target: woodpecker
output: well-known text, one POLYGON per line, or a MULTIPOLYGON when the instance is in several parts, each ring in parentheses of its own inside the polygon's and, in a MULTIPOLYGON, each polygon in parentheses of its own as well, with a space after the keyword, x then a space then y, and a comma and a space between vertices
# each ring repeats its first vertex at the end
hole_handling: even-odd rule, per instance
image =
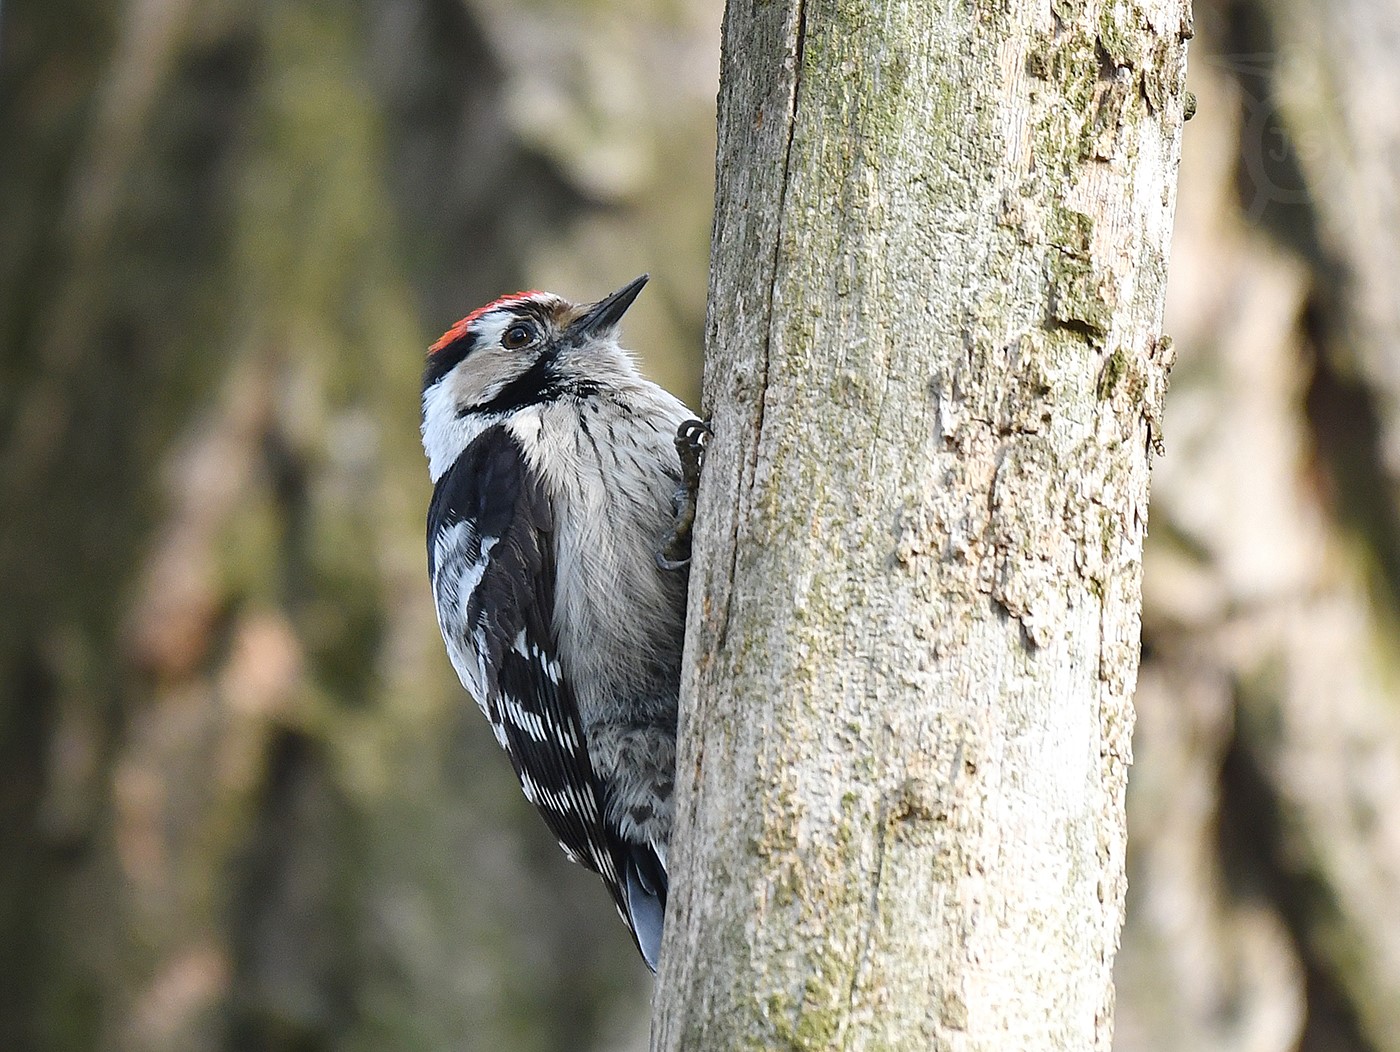
POLYGON ((648 280, 645 274, 594 304, 578 305, 554 294, 530 291, 503 296, 463 317, 429 349, 422 387, 422 436, 434 488, 427 516, 427 563, 441 632, 457 675, 488 720, 523 789, 569 857, 600 875, 650 969, 657 966, 667 892, 667 849, 672 823, 678 695, 688 574, 689 526, 707 429, 680 400, 642 376, 618 341, 620 320, 648 280))

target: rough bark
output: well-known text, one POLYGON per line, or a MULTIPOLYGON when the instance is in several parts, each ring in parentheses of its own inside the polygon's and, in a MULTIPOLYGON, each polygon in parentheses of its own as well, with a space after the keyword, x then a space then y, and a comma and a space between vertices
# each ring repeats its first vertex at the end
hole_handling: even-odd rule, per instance
POLYGON ((1125 779, 1130 750, 1148 472, 1172 350, 1160 330, 1182 111, 1187 8, 1181 2, 907 5, 796 1, 728 9, 724 33, 706 395, 716 431, 701 492, 678 775, 679 834, 652 1048, 1108 1048, 1112 1013, 1111 967, 1122 913, 1125 779))

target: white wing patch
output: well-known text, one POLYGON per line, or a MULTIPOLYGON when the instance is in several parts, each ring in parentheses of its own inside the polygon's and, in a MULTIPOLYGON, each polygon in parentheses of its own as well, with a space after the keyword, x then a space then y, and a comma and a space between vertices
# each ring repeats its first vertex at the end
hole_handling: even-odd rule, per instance
POLYGON ((527 710, 513 696, 502 696, 502 714, 537 742, 545 742, 548 736, 545 725, 538 714, 527 710))
POLYGON ((499 538, 489 536, 478 539, 473 522, 465 520, 442 527, 435 540, 435 605, 440 628, 452 663, 463 685, 482 711, 486 713, 487 677, 485 666, 485 632, 480 626, 469 630, 467 622, 467 603, 488 569, 490 554, 499 538), (478 557, 469 563, 460 554, 478 547, 478 557))
POLYGON ((579 813, 589 819, 596 820, 598 815, 598 809, 592 793, 587 791, 581 793, 576 786, 570 785, 556 791, 541 785, 527 772, 520 772, 519 779, 525 796, 530 802, 538 807, 547 807, 559 814, 579 813))
POLYGON ((560 682, 561 672, 559 661, 551 658, 536 644, 527 640, 524 629, 520 629, 513 643, 513 648, 515 652, 533 663, 535 667, 545 674, 554 685, 558 686, 560 682))

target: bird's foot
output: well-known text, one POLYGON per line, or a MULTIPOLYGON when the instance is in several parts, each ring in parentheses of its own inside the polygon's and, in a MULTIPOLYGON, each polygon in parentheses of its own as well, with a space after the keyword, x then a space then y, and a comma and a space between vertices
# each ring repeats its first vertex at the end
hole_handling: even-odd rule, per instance
POLYGON ((682 470, 681 484, 673 497, 675 525, 656 553, 656 564, 663 570, 680 570, 689 566, 691 555, 691 538, 696 510, 696 503, 705 450, 713 433, 708 424, 697 419, 690 419, 681 424, 675 437, 675 443, 682 470))

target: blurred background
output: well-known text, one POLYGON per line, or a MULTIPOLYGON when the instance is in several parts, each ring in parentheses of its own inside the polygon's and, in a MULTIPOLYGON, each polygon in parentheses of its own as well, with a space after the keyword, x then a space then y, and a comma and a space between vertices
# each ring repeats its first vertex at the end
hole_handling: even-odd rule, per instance
MULTIPOLYGON (((566 862, 530 809, 443 656, 426 586, 422 521, 429 490, 418 440, 418 378, 425 346, 471 306, 523 286, 590 299, 651 271, 626 333, 654 376, 696 404, 711 207, 720 0, 3 0, 0 35, 0 1050, 95 1050, 642 1050, 649 982, 597 880, 566 862)), ((1131 821, 1129 918, 1119 959, 1119 1050, 1400 1050, 1400 7, 1395 0, 1200 0, 1189 76, 1200 110, 1186 131, 1167 328, 1179 349, 1153 498, 1131 821)))

